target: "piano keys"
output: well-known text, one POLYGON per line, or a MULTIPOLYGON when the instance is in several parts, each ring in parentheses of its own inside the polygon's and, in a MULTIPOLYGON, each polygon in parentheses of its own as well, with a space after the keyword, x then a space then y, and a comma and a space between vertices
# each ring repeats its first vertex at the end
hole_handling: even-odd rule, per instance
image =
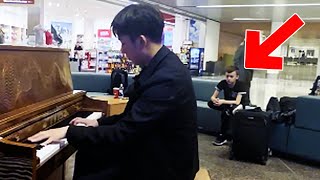
POLYGON ((4 45, 0 47, 0 80, 0 153, 0 179, 46 179, 70 157, 76 151, 73 147, 69 145, 66 140, 56 143, 41 147, 37 144, 28 142, 27 138, 41 131, 68 125, 71 120, 76 117, 81 117, 91 119, 95 119, 105 114, 107 107, 107 102, 93 99, 88 97, 84 91, 73 91, 71 75, 68 56, 68 51, 63 49, 30 47, 10 46, 4 45))
MULTIPOLYGON (((68 143, 67 139, 63 139, 59 141, 61 142, 55 142, 47 145, 38 150, 37 150, 36 154, 37 156, 40 160, 39 164, 40 166, 46 162, 51 157, 63 147, 68 145, 68 143)), ((102 113, 100 112, 93 112, 93 113, 89 115, 86 119, 97 119, 101 117, 102 115, 102 113)), ((77 126, 85 126, 82 124, 77 124, 77 126)))

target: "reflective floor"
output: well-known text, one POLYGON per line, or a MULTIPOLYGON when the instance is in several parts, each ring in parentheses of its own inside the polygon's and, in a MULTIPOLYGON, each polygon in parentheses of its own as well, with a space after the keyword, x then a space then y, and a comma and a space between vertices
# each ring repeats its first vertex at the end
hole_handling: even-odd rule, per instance
MULTIPOLYGON (((317 69, 317 65, 284 65, 283 71, 280 71, 279 73, 279 77, 280 79, 297 80, 314 80, 316 75, 317 69)), ((267 71, 265 70, 255 70, 254 73, 254 77, 265 78, 267 73, 267 71)))
MULTIPOLYGON (((265 109, 269 99, 273 96, 276 97, 280 98, 284 96, 296 97, 299 96, 308 95, 309 92, 310 94, 310 88, 312 87, 313 83, 314 80, 298 80, 284 79, 266 78, 254 77, 251 83, 250 96, 252 104, 259 106, 263 109, 265 109)), ((197 77, 195 78, 210 80, 221 80, 225 78, 224 76, 203 76, 201 77, 197 77)))
POLYGON ((308 95, 309 92, 310 94, 310 88, 312 87, 313 81, 299 80, 292 80, 276 79, 254 78, 252 81, 250 92, 251 103, 259 106, 263 108, 261 109, 265 109, 269 99, 273 96, 279 98, 284 96, 295 97, 299 96, 308 95))
POLYGON ((298 163, 290 159, 284 158, 280 158, 276 156, 270 157, 268 161, 266 166, 261 165, 248 162, 244 162, 231 160, 228 159, 229 155, 229 146, 214 146, 210 143, 214 138, 210 136, 203 134, 198 134, 199 143, 199 147, 200 163, 201 167, 208 169, 210 176, 212 180, 316 180, 320 179, 320 165, 311 165, 307 162, 302 163, 298 163))

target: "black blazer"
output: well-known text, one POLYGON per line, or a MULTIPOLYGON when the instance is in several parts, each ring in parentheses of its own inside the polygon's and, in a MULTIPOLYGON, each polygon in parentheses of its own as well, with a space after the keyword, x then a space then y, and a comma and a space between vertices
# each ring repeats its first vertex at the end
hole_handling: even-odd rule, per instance
POLYGON ((196 101, 190 74, 175 54, 163 46, 151 61, 147 67, 144 67, 140 75, 135 77, 134 82, 129 89, 130 99, 123 114, 99 119, 99 127, 80 127, 70 126, 66 135, 69 143, 78 149, 75 165, 74 179, 114 179, 155 180, 193 180, 199 168, 196 116, 196 101))

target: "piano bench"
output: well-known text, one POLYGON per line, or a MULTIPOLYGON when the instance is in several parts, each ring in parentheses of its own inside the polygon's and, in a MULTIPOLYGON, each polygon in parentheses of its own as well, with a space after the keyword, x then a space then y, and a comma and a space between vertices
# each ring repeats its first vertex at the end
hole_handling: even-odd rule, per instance
POLYGON ((210 178, 208 170, 203 168, 199 168, 201 169, 198 171, 194 180, 210 180, 210 178))

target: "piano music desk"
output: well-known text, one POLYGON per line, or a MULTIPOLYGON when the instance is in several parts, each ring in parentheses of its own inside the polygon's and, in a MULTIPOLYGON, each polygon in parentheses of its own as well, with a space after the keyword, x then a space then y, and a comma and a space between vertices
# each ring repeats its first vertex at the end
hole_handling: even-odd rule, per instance
POLYGON ((128 100, 120 99, 115 99, 113 95, 100 95, 96 96, 92 96, 91 98, 98 100, 108 101, 107 111, 106 115, 109 116, 115 115, 117 114, 121 114, 124 110, 127 104, 128 100))

